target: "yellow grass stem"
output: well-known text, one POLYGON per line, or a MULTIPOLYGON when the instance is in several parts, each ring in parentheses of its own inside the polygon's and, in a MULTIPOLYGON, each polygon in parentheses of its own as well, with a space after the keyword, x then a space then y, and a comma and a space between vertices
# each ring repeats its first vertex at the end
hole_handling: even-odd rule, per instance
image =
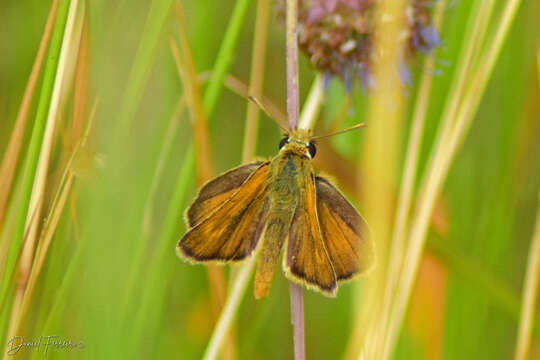
POLYGON ((203 359, 206 360, 211 360, 216 359, 220 349, 237 312, 244 295, 253 271, 256 259, 256 253, 244 264, 242 266, 238 272, 231 287, 231 290, 224 305, 220 316, 215 326, 211 337, 204 354, 203 359))
POLYGON ((81 137, 84 129, 85 116, 88 94, 88 88, 90 71, 90 53, 89 32, 88 17, 84 16, 83 20, 80 44, 77 59, 74 82, 74 92, 71 128, 68 143, 69 152, 74 149, 81 137))
MULTIPOLYGON (((414 187, 418 170, 418 163, 428 105, 428 101, 432 83, 433 75, 426 72, 421 77, 416 103, 412 118, 412 126, 410 132, 406 157, 393 230, 392 241, 390 249, 390 256, 387 273, 382 314, 377 326, 377 339, 384 338, 392 301, 396 288, 396 283, 398 279, 402 264, 405 245, 406 234, 408 233, 408 220, 411 208, 414 187)), ((433 23, 436 28, 440 29, 442 20, 442 16, 447 4, 447 0, 443 0, 438 2, 433 15, 434 18, 433 23)), ((435 56, 433 50, 425 63, 425 68, 432 69, 435 65, 435 56)))
MULTIPOLYGON (((248 95, 261 99, 264 78, 265 68, 266 47, 268 28, 270 0, 258 0, 255 27, 255 32, 253 40, 253 44, 250 81, 248 95)), ((247 111, 242 160, 246 162, 254 158, 256 148, 258 127, 259 111, 258 107, 253 102, 247 102, 247 111)))
POLYGON ((36 57, 25 90, 21 104, 19 108, 15 122, 14 128, 5 152, 0 170, 0 229, 2 231, 7 204, 20 152, 28 113, 38 78, 41 69, 56 17, 59 0, 54 0, 48 15, 44 30, 36 57))
MULTIPOLYGON (((193 122, 193 133, 195 148, 196 164, 198 183, 199 186, 208 181, 215 176, 213 168, 209 140, 206 114, 204 109, 200 91, 199 82, 187 35, 183 9, 179 0, 177 0, 175 10, 179 31, 181 48, 183 57, 181 57, 177 50, 173 41, 171 39, 171 47, 179 73, 185 88, 185 92, 188 106, 193 122)), ((225 301, 227 288, 225 274, 223 268, 216 265, 208 265, 206 268, 208 275, 210 285, 212 306, 216 319, 223 307, 225 301)), ((224 358, 232 360, 235 356, 235 344, 229 336, 224 353, 224 358)))
MULTIPOLYGON (((525 279, 525 284, 523 288, 522 305, 519 328, 515 356, 515 360, 523 360, 527 359, 530 351, 531 333, 535 316, 535 312, 538 289, 540 266, 540 206, 538 207, 535 229, 530 249, 526 276, 525 279)), ((540 41, 537 46, 537 67, 538 83, 540 86, 540 41)), ((537 195, 540 204, 540 190, 537 195)))
MULTIPOLYGON (((393 214, 393 182, 396 177, 399 143, 399 134, 402 127, 403 99, 403 91, 398 71, 402 61, 405 43, 400 40, 405 29, 404 17, 407 1, 386 0, 379 2, 376 11, 376 29, 374 43, 373 73, 376 85, 369 97, 367 127, 364 146, 359 164, 359 171, 362 175, 362 191, 360 195, 371 230, 371 235, 375 243, 377 264, 369 279, 369 293, 365 304, 369 311, 361 311, 358 319, 366 328, 373 329, 374 322, 381 310, 385 269, 388 255, 388 247, 390 243, 393 214)), ((377 341, 372 330, 359 357, 377 358, 377 341)))
POLYGON ((298 122, 299 124, 299 128, 308 129, 313 129, 315 121, 316 121, 319 115, 322 104, 324 97, 324 82, 323 77, 321 73, 317 73, 313 84, 306 100, 302 113, 298 122))
POLYGON ((195 151, 197 159, 197 167, 198 183, 201 184, 211 179, 214 175, 213 167, 211 163, 211 156, 208 135, 207 122, 202 100, 196 71, 187 35, 182 6, 180 1, 176 0, 175 14, 177 19, 180 37, 180 43, 183 57, 181 59, 179 54, 171 39, 171 47, 175 56, 177 67, 182 78, 188 105, 192 118, 193 124, 195 151))
MULTIPOLYGON (((451 87, 444 109, 440 126, 435 144, 443 148, 441 143, 447 139, 454 123, 457 111, 463 96, 464 88, 469 82, 475 55, 478 56, 477 49, 484 40, 479 38, 480 34, 485 34, 485 28, 489 23, 486 18, 491 16, 493 8, 493 0, 474 3, 463 42, 466 46, 461 52, 460 58, 457 65, 457 73, 451 87)), ((434 161, 432 156, 430 167, 436 166, 432 162, 434 161)))
POLYGON ((31 270, 31 265, 34 252, 36 236, 38 228, 44 194, 52 149, 56 125, 59 118, 58 115, 62 91, 62 87, 66 81, 66 72, 71 50, 71 43, 74 33, 77 15, 78 0, 74 0, 70 2, 65 30, 63 35, 62 44, 50 105, 48 111, 44 136, 39 153, 39 158, 25 224, 25 239, 20 262, 19 274, 15 296, 12 308, 11 318, 8 333, 8 338, 11 338, 17 326, 20 315, 21 306, 28 277, 31 270))
MULTIPOLYGON (((27 233, 20 262, 20 281, 19 286, 24 285, 28 276, 34 253, 36 236, 38 229, 39 221, 33 221, 34 226, 29 226, 31 215, 40 219, 49 168, 49 164, 54 142, 55 130, 60 118, 59 114, 61 103, 61 98, 64 94, 63 89, 69 81, 67 77, 68 63, 73 57, 73 52, 72 40, 79 44, 81 27, 76 28, 77 22, 77 13, 79 1, 73 0, 70 5, 58 66, 55 82, 51 99, 51 104, 49 109, 43 142, 41 147, 37 170, 28 211, 26 226, 25 226, 27 233), (74 32, 78 30, 78 34, 74 32)), ((84 14, 84 3, 81 10, 84 14)), ((77 48, 74 53, 78 52, 77 48)))
MULTIPOLYGON (((518 336, 515 357, 516 360, 527 360, 529 354, 531 339, 531 333, 535 313, 538 290, 540 266, 540 206, 538 206, 536 223, 533 237, 530 248, 525 283, 523 287, 522 305, 518 336)), ((540 191, 538 191, 538 199, 540 204, 540 191)))
MULTIPOLYGON (((209 180, 213 174, 209 152, 205 151, 199 152, 203 148, 209 149, 208 136, 204 111, 198 90, 198 85, 195 86, 197 90, 197 95, 188 93, 193 90, 193 81, 198 83, 198 78, 193 79, 190 73, 183 64, 177 46, 170 37, 170 47, 175 60, 180 77, 185 85, 188 107, 190 111, 193 122, 193 128, 196 147, 195 154, 198 160, 205 162, 208 165, 197 166, 199 182, 198 180, 199 185, 209 180), (197 125, 197 122, 202 122, 204 125, 197 125), (199 116, 203 116, 202 119, 197 120, 199 116), (205 140, 200 140, 201 135, 205 140)), ((226 286, 224 273, 222 269, 214 265, 208 265, 207 269, 210 285, 213 310, 216 316, 221 311, 225 298, 226 286)))
MULTIPOLYGON (((454 124, 448 126, 448 135, 440 139, 421 187, 419 205, 412 222, 410 240, 405 259, 394 309, 390 322, 385 345, 385 352, 388 356, 396 341, 409 300, 425 243, 425 237, 435 201, 457 149, 465 137, 476 111, 505 39, 521 1, 517 0, 509 0, 506 4, 500 22, 493 27, 496 31, 491 41, 487 43, 487 50, 480 55, 477 67, 470 69, 470 73, 465 75, 470 79, 470 84, 462 98, 454 124)), ((480 17, 490 15, 479 13, 480 17)), ((491 11, 488 6, 484 11, 491 11)), ((478 43, 482 43, 480 38, 478 43)))

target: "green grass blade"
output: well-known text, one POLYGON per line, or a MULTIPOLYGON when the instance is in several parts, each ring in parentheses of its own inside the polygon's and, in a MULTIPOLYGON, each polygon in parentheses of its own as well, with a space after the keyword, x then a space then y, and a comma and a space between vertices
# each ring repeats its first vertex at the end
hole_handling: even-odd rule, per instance
MULTIPOLYGON (((160 263, 167 254, 174 251, 174 244, 170 240, 178 238, 178 224, 181 220, 186 197, 188 192, 194 184, 186 179, 193 179, 195 167, 195 161, 194 157, 195 153, 193 143, 189 142, 188 149, 185 155, 172 198, 167 211, 161 235, 158 242, 158 248, 155 255, 155 262, 160 263)), ((237 3, 223 41, 223 44, 216 59, 209 86, 203 100, 205 113, 210 120, 218 97, 223 87, 223 80, 231 65, 234 54, 234 50, 239 37, 239 33, 245 19, 245 14, 247 10, 248 0, 240 0, 237 3)), ((143 296, 140 310, 140 317, 135 328, 138 334, 142 334, 144 325, 145 318, 151 305, 152 298, 150 294, 143 296)), ((156 293, 163 293, 162 289, 156 290, 156 293)), ((153 279, 153 275, 147 279, 153 279)))
POLYGON ((70 0, 62 0, 59 5, 57 16, 53 32, 47 60, 39 103, 26 158, 22 180, 22 191, 14 229, 6 261, 0 292, 0 307, 4 304, 8 289, 10 285, 24 237, 25 225, 34 178, 37 168, 37 163, 43 138, 45 127, 58 65, 60 51, 62 46, 62 40, 65 28, 70 0))
POLYGON ((235 51, 236 46, 240 31, 242 29, 250 0, 238 0, 232 13, 230 21, 224 36, 223 42, 218 54, 216 62, 214 65, 209 85, 205 93, 203 104, 208 119, 210 119, 223 86, 225 76, 234 59, 235 51))
POLYGON ((117 134, 125 134, 130 122, 132 121, 139 105, 142 94, 147 82, 152 63, 156 55, 156 49, 158 44, 161 39, 161 34, 169 15, 169 10, 172 6, 173 0, 153 0, 151 5, 144 28, 143 33, 135 58, 126 87, 126 92, 120 112, 120 117, 117 122, 120 130, 117 134))

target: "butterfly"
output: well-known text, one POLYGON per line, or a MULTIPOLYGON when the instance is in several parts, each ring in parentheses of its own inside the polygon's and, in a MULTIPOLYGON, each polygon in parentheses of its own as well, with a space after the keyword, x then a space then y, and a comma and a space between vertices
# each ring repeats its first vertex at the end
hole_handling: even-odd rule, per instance
POLYGON ((279 154, 269 161, 256 161, 231 169, 205 184, 185 214, 188 230, 176 246, 178 256, 193 263, 217 263, 221 264, 239 262, 258 252, 258 260, 255 277, 254 295, 258 300, 268 294, 275 267, 279 261, 281 249, 285 248, 282 263, 285 275, 288 279, 327 296, 335 296, 340 282, 349 280, 371 267, 374 262, 374 247, 370 238, 367 224, 354 207, 327 178, 315 174, 311 161, 316 156, 316 144, 310 130, 294 128, 287 131, 279 144, 279 154))

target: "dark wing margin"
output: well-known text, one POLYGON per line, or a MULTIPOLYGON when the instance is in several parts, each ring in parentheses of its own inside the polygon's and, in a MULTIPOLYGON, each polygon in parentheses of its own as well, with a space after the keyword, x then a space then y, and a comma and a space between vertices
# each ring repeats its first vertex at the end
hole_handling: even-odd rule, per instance
POLYGON ((222 174, 203 185, 197 196, 191 205, 186 211, 185 218, 188 228, 191 228, 196 225, 209 215, 230 198, 240 187, 246 180, 251 175, 266 162, 258 161, 234 168, 222 174))
POLYGON ((211 261, 224 263, 229 262, 241 261, 251 254, 256 247, 263 231, 266 221, 269 204, 267 194, 267 181, 269 169, 268 163, 263 163, 244 181, 239 189, 207 216, 187 232, 177 245, 177 252, 179 256, 193 262, 204 262, 211 261))
POLYGON ((317 220, 316 205, 316 197, 314 179, 312 174, 307 180, 304 199, 301 199, 294 213, 289 232, 283 263, 286 275, 291 280, 304 285, 309 288, 317 290, 328 296, 335 296, 337 288, 336 277, 321 234, 317 220))
POLYGON ((364 220, 353 206, 347 200, 326 178, 316 177, 317 210, 319 222, 325 245, 336 275, 337 280, 348 280, 370 268, 374 262, 374 247, 369 235, 369 228, 364 220))

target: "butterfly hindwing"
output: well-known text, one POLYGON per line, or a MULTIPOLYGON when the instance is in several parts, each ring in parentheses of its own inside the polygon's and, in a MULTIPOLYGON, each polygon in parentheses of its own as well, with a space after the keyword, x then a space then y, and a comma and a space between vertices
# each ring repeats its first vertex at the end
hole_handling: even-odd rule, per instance
MULTIPOLYGON (((215 261, 219 262, 238 261, 242 260, 251 254, 256 247, 265 225, 269 204, 267 197, 267 181, 269 168, 268 163, 260 163, 257 168, 248 175, 242 183, 227 199, 217 202, 211 197, 206 197, 209 193, 220 198, 224 192, 230 192, 230 186, 222 186, 215 181, 223 177, 243 168, 237 168, 219 177, 205 186, 196 201, 188 211, 188 219, 193 220, 202 219, 192 227, 180 241, 177 246, 177 250, 180 255, 192 261, 215 261), (212 210, 208 204, 216 205, 212 210), (224 191, 215 191, 215 187, 224 191)), ((244 166, 253 166, 253 163, 244 166)))
POLYGON ((200 190, 198 195, 186 212, 186 221, 189 228, 196 225, 226 201, 239 189, 249 176, 265 163, 259 161, 251 163, 246 164, 230 170, 213 179, 205 184, 200 190))
POLYGON ((337 280, 347 280, 368 269, 374 263, 374 248, 369 236, 369 231, 366 223, 356 210, 346 199, 327 179, 317 176, 315 181, 318 219, 325 246, 336 275, 337 280))
POLYGON ((305 190, 294 213, 289 232, 284 259, 284 266, 287 277, 294 281, 305 284, 308 288, 312 288, 317 290, 328 296, 334 296, 337 288, 337 283, 333 268, 329 258, 317 220, 315 183, 313 174, 310 174, 306 182, 305 190))

